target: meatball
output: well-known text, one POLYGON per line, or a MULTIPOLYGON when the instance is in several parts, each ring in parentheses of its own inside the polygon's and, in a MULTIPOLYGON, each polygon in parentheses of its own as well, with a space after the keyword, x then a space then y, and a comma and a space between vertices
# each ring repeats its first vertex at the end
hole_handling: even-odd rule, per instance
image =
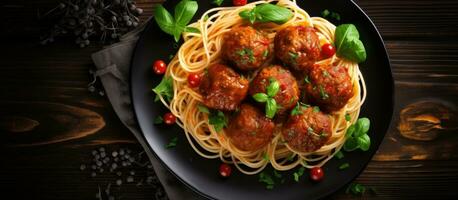
POLYGON ((277 33, 275 37, 274 42, 275 56, 285 64, 294 69, 298 71, 307 71, 309 67, 313 65, 320 57, 320 42, 318 36, 315 32, 315 29, 311 27, 297 26, 288 26, 277 33))
POLYGON ((311 152, 319 149, 328 141, 332 134, 332 127, 331 120, 329 116, 319 111, 318 109, 310 107, 309 108, 301 107, 300 113, 296 115, 290 115, 288 120, 283 126, 282 131, 282 135, 289 147, 297 151, 302 152, 311 152))
POLYGON ((253 106, 246 104, 242 104, 239 112, 236 113, 234 117, 230 119, 229 125, 225 132, 228 136, 232 144, 238 148, 245 151, 253 151, 258 150, 266 146, 270 142, 272 138, 275 125, 271 120, 265 117, 263 113, 253 106))
POLYGON ((249 92, 251 96, 257 93, 266 93, 267 89, 273 79, 279 82, 280 88, 274 98, 277 104, 277 112, 281 113, 295 106, 299 98, 300 92, 297 82, 294 76, 287 70, 278 65, 272 65, 274 66, 265 67, 259 72, 251 83, 249 92))
POLYGON ((346 68, 341 66, 327 65, 322 66, 316 65, 310 69, 311 70, 306 80, 308 79, 308 83, 306 83, 305 88, 307 97, 310 102, 318 105, 324 110, 328 112, 332 112, 337 111, 344 107, 347 103, 349 99, 353 96, 353 88, 350 75, 348 73, 346 68))
POLYGON ((203 97, 203 104, 210 108, 226 111, 236 110, 241 101, 245 98, 248 91, 249 84, 248 80, 242 77, 232 69, 225 65, 221 64, 215 64, 210 66, 207 73, 204 76, 200 85, 200 92, 203 97))
POLYGON ((270 39, 263 33, 254 29, 254 28, 250 26, 240 27, 233 28, 225 34, 224 38, 224 42, 222 48, 223 55, 226 60, 232 63, 241 70, 253 70, 259 68, 268 58, 270 54, 270 39))

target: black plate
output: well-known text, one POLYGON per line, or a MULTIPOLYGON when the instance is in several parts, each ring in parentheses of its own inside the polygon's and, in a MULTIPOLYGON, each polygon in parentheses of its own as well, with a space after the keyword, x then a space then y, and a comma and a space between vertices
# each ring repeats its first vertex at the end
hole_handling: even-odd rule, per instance
MULTIPOLYGON (((159 82, 161 77, 152 74, 151 65, 155 59, 166 59, 177 50, 172 37, 163 33, 158 27, 154 20, 150 21, 137 44, 132 61, 131 80, 132 98, 137 119, 144 134, 145 139, 155 154, 169 170, 188 186, 207 198, 226 199, 315 199, 332 193, 351 181, 362 171, 378 148, 390 123, 393 109, 393 81, 388 57, 382 40, 377 30, 371 21, 359 7, 351 1, 339 0, 298 0, 298 4, 312 16, 319 16, 321 11, 325 9, 338 12, 341 16, 341 21, 332 23, 354 23, 358 29, 367 51, 367 61, 359 65, 366 80, 368 95, 360 116, 370 117, 371 123, 370 135, 372 144, 368 152, 357 151, 345 154, 345 158, 341 160, 332 159, 324 166, 325 178, 321 183, 313 183, 309 181, 307 173, 302 177, 300 183, 294 182, 292 174, 296 169, 281 173, 287 180, 282 184, 278 183, 273 190, 266 190, 264 185, 258 181, 258 175, 248 176, 233 169, 233 175, 228 179, 224 180, 218 177, 219 159, 208 160, 201 157, 190 147, 181 129, 175 125, 173 128, 153 125, 153 119, 157 116, 162 114, 167 110, 159 103, 153 102, 154 95, 151 89, 159 82), (173 149, 166 149, 165 145, 175 136, 179 138, 177 147, 173 149), (350 167, 344 171, 339 171, 338 167, 345 162, 350 163, 350 167)), ((199 1, 199 10, 193 21, 205 11, 213 7, 208 1, 199 1)), ((168 1, 163 5, 170 11, 178 1, 168 1)), ((272 174, 272 167, 264 170, 272 174)))

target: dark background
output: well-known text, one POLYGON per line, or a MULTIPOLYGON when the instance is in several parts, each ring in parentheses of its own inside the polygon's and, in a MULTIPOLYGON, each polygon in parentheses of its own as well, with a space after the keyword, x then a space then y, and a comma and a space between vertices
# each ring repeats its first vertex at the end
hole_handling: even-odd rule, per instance
MULTIPOLYGON (((1 150, 0 173, 0 190, 2 195, 19 198, 26 197, 33 199, 94 199, 99 186, 104 188, 118 178, 106 172, 91 178, 89 168, 81 172, 80 165, 90 163, 92 158, 91 151, 102 146, 109 151, 127 147, 137 153, 142 151, 136 140, 117 118, 106 97, 88 91, 88 83, 92 80, 88 70, 94 67, 89 55, 102 48, 103 44, 97 43, 81 49, 70 38, 57 38, 55 43, 44 46, 39 43, 43 25, 37 18, 37 13, 43 13, 55 7, 59 1, 53 0, 10 0, 0 2, 0 34, 1 38, 0 69, 0 138, 1 150)), ((388 0, 361 0, 357 2, 373 21, 384 39, 391 61, 396 90, 395 112, 391 127, 377 153, 364 172, 354 181, 376 189, 375 194, 368 192, 362 198, 457 198, 458 162, 457 110, 455 105, 458 99, 458 0, 422 0, 410 1, 388 0)), ((163 190, 155 184, 135 185, 153 173, 149 168, 134 165, 130 169, 136 170, 135 182, 112 188, 118 199, 153 199, 163 190)), ((153 7, 163 0, 137 0, 137 6, 144 9, 141 19, 145 20, 152 15, 153 7)), ((341 199, 362 197, 345 194, 345 188, 331 197, 341 199)))

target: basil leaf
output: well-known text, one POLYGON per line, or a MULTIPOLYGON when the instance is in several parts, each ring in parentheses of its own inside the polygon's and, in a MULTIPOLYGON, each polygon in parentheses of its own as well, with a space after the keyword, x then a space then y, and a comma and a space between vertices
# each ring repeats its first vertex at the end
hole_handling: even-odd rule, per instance
POLYGON ((352 61, 359 63, 365 61, 367 56, 366 53, 365 48, 363 44, 359 39, 359 32, 353 24, 342 24, 337 27, 335 31, 335 45, 337 49, 337 55, 341 56, 352 61))
POLYGON ((258 101, 256 102, 262 102, 260 103, 265 102, 266 102, 268 98, 268 96, 264 93, 257 93, 252 96, 254 100, 258 101))
POLYGON ((288 21, 293 15, 293 13, 288 9, 284 7, 267 3, 265 3, 256 6, 255 15, 256 13, 256 20, 259 22, 272 22, 278 24, 282 24, 288 21))
POLYGON ((366 134, 362 135, 362 136, 357 138, 357 142, 359 147, 362 151, 366 151, 369 150, 371 144, 370 137, 366 134))
POLYGON ((366 133, 367 133, 370 127, 370 120, 367 118, 360 118, 357 123, 360 123, 361 125, 361 132, 366 133))
POLYGON ((154 12, 154 17, 156 22, 161 30, 171 35, 173 35, 174 30, 174 26, 175 22, 174 19, 170 13, 161 5, 157 6, 154 12))
POLYGON ((271 80, 270 78, 270 83, 268 87, 267 88, 267 95, 270 97, 274 97, 278 92, 280 88, 279 82, 276 80, 272 78, 271 80))
POLYGON ((354 124, 350 125, 346 132, 346 137, 352 137, 354 132, 355 132, 355 128, 356 129, 354 124))
POLYGON ((345 43, 346 44, 339 49, 338 48, 337 54, 346 58, 350 60, 355 62, 360 63, 365 61, 367 56, 366 53, 365 48, 362 42, 358 39, 354 39, 345 43))
POLYGON ((284 7, 272 4, 267 3, 263 3, 258 5, 254 8, 251 10, 244 10, 239 13, 239 16, 243 19, 250 21, 250 23, 259 22, 272 22, 278 24, 282 24, 286 22, 292 18, 293 14, 290 10, 284 7))
POLYGON ((343 146, 343 149, 346 151, 352 151, 356 150, 359 147, 357 139, 353 137, 351 137, 347 139, 343 146))
POLYGON ((190 22, 197 11, 198 7, 197 1, 183 0, 176 5, 174 12, 174 16, 176 24, 177 24, 184 27, 190 22))
POLYGON ((194 27, 191 27, 187 26, 186 28, 185 26, 184 32, 195 33, 201 33, 199 29, 194 27))
POLYGON ((271 119, 274 117, 277 110, 277 105, 275 99, 271 98, 268 98, 265 109, 266 116, 271 119))
POLYGON ((157 95, 154 101, 159 101, 159 96, 163 96, 169 103, 173 98, 173 81, 172 77, 168 76, 164 76, 161 81, 152 91, 154 91, 157 95))

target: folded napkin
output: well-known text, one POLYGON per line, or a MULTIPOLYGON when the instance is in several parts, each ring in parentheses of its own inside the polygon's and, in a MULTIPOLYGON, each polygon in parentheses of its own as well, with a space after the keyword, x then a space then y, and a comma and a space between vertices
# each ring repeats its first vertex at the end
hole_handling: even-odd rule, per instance
POLYGON ((182 183, 166 169, 161 164, 153 154, 148 147, 146 141, 142 138, 140 130, 134 115, 133 108, 130 97, 129 76, 130 78, 130 61, 137 41, 147 22, 138 27, 134 30, 124 35, 120 38, 120 42, 114 44, 106 47, 102 50, 92 54, 92 59, 96 66, 97 70, 94 75, 100 78, 108 98, 114 109, 117 115, 125 126, 132 132, 144 149, 148 156, 158 177, 170 199, 203 199, 201 198, 182 183))

